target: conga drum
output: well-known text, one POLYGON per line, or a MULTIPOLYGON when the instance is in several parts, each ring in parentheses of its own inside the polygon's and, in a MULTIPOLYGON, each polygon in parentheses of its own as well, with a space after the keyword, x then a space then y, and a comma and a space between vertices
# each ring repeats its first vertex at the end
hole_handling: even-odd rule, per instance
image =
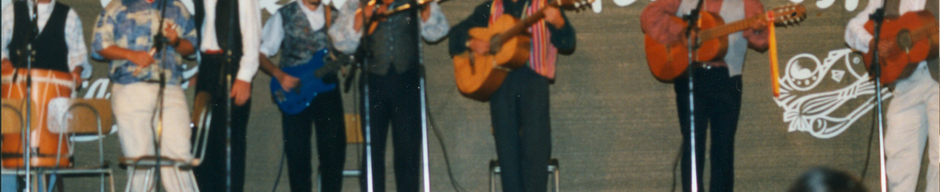
MULTIPOLYGON (((47 120, 49 115, 47 106, 52 99, 60 97, 70 97, 75 86, 71 73, 42 69, 31 69, 32 80, 30 132, 29 130, 31 155, 30 164, 34 167, 55 167, 57 154, 61 155, 58 166, 70 166, 69 156, 70 152, 68 145, 67 138, 63 138, 60 144, 59 134, 50 131, 47 120)), ((15 70, 10 69, 2 71, 2 85, 0 85, 0 98, 7 99, 26 99, 26 80, 27 70, 23 69, 15 70)), ((2 145, 2 167, 24 167, 23 141, 20 133, 13 134, 3 134, 2 145)), ((22 109, 24 119, 26 114, 25 105, 22 109)))

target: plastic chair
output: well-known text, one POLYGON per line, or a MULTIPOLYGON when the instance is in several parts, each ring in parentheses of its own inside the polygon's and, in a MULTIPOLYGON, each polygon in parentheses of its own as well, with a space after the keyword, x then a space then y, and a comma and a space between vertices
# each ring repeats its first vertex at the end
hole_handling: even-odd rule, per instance
MULTIPOLYGON (((193 106, 192 120, 191 127, 196 130, 194 138, 195 140, 192 144, 191 152, 193 159, 188 161, 180 159, 176 159, 165 157, 159 157, 159 165, 158 162, 158 157, 151 155, 136 157, 124 157, 120 158, 120 166, 123 168, 129 168, 133 171, 129 175, 133 175, 137 167, 150 169, 146 172, 151 173, 158 167, 173 167, 180 170, 191 170, 200 165, 205 153, 205 148, 207 143, 212 115, 212 107, 209 102, 211 98, 210 94, 206 92, 199 92, 196 96, 193 106)), ((151 180, 151 174, 147 174, 144 185, 149 187, 151 180)), ((196 191, 199 191, 197 182, 192 179, 192 184, 196 191)), ((126 187, 125 191, 130 191, 134 183, 129 183, 126 187)), ((188 171, 189 176, 195 178, 192 171, 188 171)))

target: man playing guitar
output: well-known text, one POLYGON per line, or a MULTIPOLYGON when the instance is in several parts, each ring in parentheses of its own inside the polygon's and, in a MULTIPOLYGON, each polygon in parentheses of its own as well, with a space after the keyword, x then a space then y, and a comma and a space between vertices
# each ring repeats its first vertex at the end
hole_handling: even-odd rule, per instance
POLYGON ((502 172, 501 179, 504 191, 546 191, 548 182, 546 168, 551 155, 551 133, 549 86, 554 79, 557 50, 571 51, 575 48, 576 40, 575 32, 566 16, 557 7, 548 5, 548 0, 496 0, 485 2, 475 8, 474 13, 455 26, 450 34, 450 52, 452 56, 461 54, 468 50, 476 54, 490 54, 490 39, 471 39, 468 31, 474 27, 492 27, 493 23, 502 15, 510 15, 516 18, 532 15, 541 10, 545 18, 526 28, 533 34, 531 41, 531 52, 526 66, 515 69, 508 73, 503 82, 490 97, 491 115, 498 159, 502 172))
MULTIPOLYGON (((885 145, 887 186, 889 191, 914 191, 917 185, 924 148, 928 148, 927 152, 929 160, 926 176, 926 191, 938 191, 940 180, 940 137, 940 86, 937 81, 937 57, 923 61, 911 61, 914 63, 895 63, 899 65, 908 65, 905 70, 907 76, 902 76, 894 82, 892 92, 894 96, 885 113, 887 126, 885 134, 885 145)), ((871 53, 876 48, 870 47, 875 37, 863 27, 869 20, 869 15, 884 4, 886 19, 918 12, 929 11, 936 19, 938 6, 936 0, 872 0, 865 9, 848 22, 845 33, 845 40, 850 47, 861 52, 871 53)), ((891 46, 898 40, 893 38, 881 38, 877 50, 882 58, 887 58, 896 46, 891 46)), ((938 42, 936 27, 927 38, 934 48, 938 42)), ((937 55, 936 48, 931 50, 912 50, 909 52, 920 51, 930 51, 937 55)), ((889 32, 890 28, 882 27, 882 33, 889 32)), ((936 26, 936 20, 924 23, 936 26)))
MULTIPOLYGON (((377 0, 364 6, 355 0, 351 0, 353 6, 349 8, 362 7, 361 11, 346 12, 337 19, 337 24, 344 26, 331 29, 330 34, 338 50, 351 54, 360 46, 367 46, 360 50, 370 50, 367 66, 362 74, 368 73, 368 81, 362 83, 368 85, 369 108, 369 117, 368 126, 371 137, 371 155, 373 186, 373 191, 385 191, 385 155, 387 139, 390 131, 393 138, 395 173, 397 191, 419 191, 421 131, 420 95, 424 88, 418 86, 421 75, 421 38, 429 42, 437 41, 444 37, 450 28, 440 6, 434 1, 423 3, 419 9, 408 9, 387 15, 390 11, 409 4, 414 0, 377 0), (370 44, 358 44, 363 34, 370 44), (363 21, 373 21, 368 24, 363 21)), ((365 190, 368 184, 363 173, 362 189, 365 190)))
MULTIPOLYGON (((763 31, 767 28, 764 20, 755 20, 749 29, 728 35, 728 50, 726 55, 715 61, 696 63, 694 67, 688 68, 694 76, 695 141, 696 149, 696 175, 698 186, 692 186, 690 148, 691 144, 689 115, 690 111, 688 76, 681 76, 673 80, 680 123, 683 137, 682 148, 682 174, 684 191, 691 191, 692 187, 696 187, 703 191, 702 174, 704 166, 706 130, 711 130, 712 146, 710 155, 711 169, 710 191, 732 191, 734 178, 734 142, 740 110, 742 89, 741 74, 748 46, 759 51, 768 49, 768 35, 763 31)), ((640 21, 644 32, 660 43, 668 45, 678 41, 684 42, 687 26, 671 21, 672 17, 687 15, 698 4, 699 0, 658 0, 651 3, 643 10, 640 21)), ((727 24, 764 13, 763 4, 758 0, 704 0, 702 13, 708 12, 722 18, 727 24)))
MULTIPOLYGON (((282 110, 282 127, 291 191, 313 191, 311 159, 311 122, 315 125, 318 159, 320 163, 318 170, 322 173, 322 191, 340 191, 342 186, 342 171, 345 163, 346 139, 343 107, 339 88, 317 94, 307 107, 298 113, 292 114, 282 110)), ((261 70, 276 79, 285 92, 298 92, 295 88, 307 83, 302 81, 300 77, 288 74, 287 68, 311 64, 307 62, 323 62, 321 58, 315 57, 316 53, 325 49, 332 49, 333 45, 328 34, 333 20, 339 11, 332 10, 330 5, 321 4, 321 0, 301 0, 287 4, 278 10, 266 23, 263 29, 263 35, 260 57, 261 70), (279 68, 268 59, 281 51, 279 68), (320 59, 320 61, 310 61, 320 59)), ((335 83, 339 81, 336 73, 332 72, 321 79, 326 82, 335 83)), ((272 95, 277 100, 278 95, 272 95)))

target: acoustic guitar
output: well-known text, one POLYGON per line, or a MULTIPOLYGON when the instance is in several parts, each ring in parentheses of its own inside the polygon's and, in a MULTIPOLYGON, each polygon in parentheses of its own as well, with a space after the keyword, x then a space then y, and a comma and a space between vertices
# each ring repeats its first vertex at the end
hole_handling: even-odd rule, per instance
MULTIPOLYGON (((726 54, 728 43, 727 35, 750 28, 750 24, 756 21, 773 22, 778 25, 787 25, 794 24, 803 20, 806 16, 806 10, 804 6, 799 4, 794 4, 776 8, 761 15, 754 16, 746 19, 731 23, 725 24, 723 20, 716 13, 701 12, 699 30, 696 43, 699 48, 695 51, 694 58, 694 62, 705 62, 720 59, 726 54)), ((666 44, 662 44, 654 39, 647 33, 645 36, 645 48, 647 61, 651 71, 655 78, 664 82, 670 82, 684 73, 689 64, 688 59, 688 40, 684 39, 666 44)), ((688 23, 679 17, 671 17, 672 21, 684 27, 688 23)))
MULTIPOLYGON (((919 11, 915 12, 908 12, 896 18, 886 18, 883 23, 880 38, 879 46, 888 47, 887 56, 879 58, 879 64, 881 67, 881 79, 882 83, 892 83, 898 79, 903 78, 910 74, 912 67, 916 67, 916 65, 912 65, 931 58, 937 58, 938 42, 938 22, 935 16, 928 11, 919 11)), ((862 55, 867 68, 870 70, 873 58, 874 47, 862 55)), ((874 29, 874 23, 870 19, 864 26, 869 33, 873 33, 874 29)))
POLYGON ((493 25, 485 28, 477 27, 469 30, 469 36, 473 39, 488 40, 491 44, 490 52, 485 54, 478 54, 468 51, 453 57, 456 83, 459 91, 466 97, 480 101, 488 101, 492 93, 499 88, 509 71, 516 68, 523 67, 529 59, 531 42, 530 36, 522 33, 530 26, 542 20, 545 16, 543 11, 550 6, 565 10, 580 10, 589 7, 594 0, 556 0, 540 10, 528 16, 521 21, 508 14, 504 14, 497 18, 493 25))

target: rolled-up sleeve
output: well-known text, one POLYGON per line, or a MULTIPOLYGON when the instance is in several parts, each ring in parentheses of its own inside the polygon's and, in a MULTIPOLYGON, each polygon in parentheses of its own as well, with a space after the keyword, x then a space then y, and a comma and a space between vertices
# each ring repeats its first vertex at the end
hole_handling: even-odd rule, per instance
POLYGON ((77 66, 82 66, 83 70, 80 76, 84 79, 90 78, 93 70, 87 59, 88 55, 87 48, 86 49, 82 28, 82 24, 78 16, 73 9, 68 12, 65 33, 67 37, 66 43, 68 48, 68 65, 70 71, 74 71, 77 66))
POLYGON ((269 57, 272 57, 279 52, 279 47, 282 42, 284 34, 283 31, 282 19, 279 13, 277 13, 269 18, 265 24, 263 28, 263 35, 261 40, 260 53, 264 54, 269 57))
POLYGON ((363 35, 361 31, 356 31, 354 27, 356 15, 356 10, 358 7, 358 1, 352 0, 348 0, 342 7, 338 17, 328 31, 329 36, 332 38, 333 46, 336 50, 346 54, 354 54, 359 44, 360 39, 363 35))
MULTIPOLYGON (((180 31, 178 31, 181 38, 185 39, 190 42, 194 46, 199 45, 197 33, 193 19, 191 14, 187 10, 183 4, 179 0, 175 0, 174 4, 179 10, 179 14, 175 20, 176 24, 180 27, 180 31)), ((183 64, 182 62, 177 64, 183 64)), ((198 48, 197 46, 193 48, 198 48)))
POLYGON ((91 46, 91 54, 92 58, 99 60, 105 60, 105 58, 98 53, 100 51, 111 46, 115 45, 114 33, 114 26, 116 21, 110 11, 115 9, 111 7, 117 2, 112 2, 103 10, 102 10, 97 19, 96 24, 94 28, 93 35, 93 40, 91 46))
POLYGON ((854 17, 849 21, 845 29, 845 42, 849 47, 858 51, 866 53, 869 52, 869 44, 874 37, 864 27, 865 23, 869 22, 869 15, 872 14, 877 7, 881 7, 882 1, 871 1, 865 9, 860 12, 854 17))
POLYGON ((441 39, 446 36, 450 28, 445 16, 442 12, 440 7, 437 2, 433 2, 429 4, 431 9, 429 18, 425 21, 426 20, 422 20, 421 25, 421 35, 426 41, 433 42, 437 41, 441 39))
POLYGON ((239 10, 242 14, 239 14, 240 24, 240 29, 242 33, 243 56, 241 58, 239 68, 236 77, 239 80, 247 82, 251 82, 255 74, 257 73, 259 64, 259 55, 254 53, 259 53, 260 39, 260 32, 259 28, 261 28, 260 19, 260 11, 257 0, 240 0, 239 5, 239 10))
POLYGON ((641 28, 644 33, 648 35, 661 44, 667 44, 678 41, 682 38, 682 32, 685 26, 680 23, 672 21, 671 17, 676 15, 681 1, 679 0, 658 0, 652 2, 642 11, 640 19, 641 23, 641 28))

